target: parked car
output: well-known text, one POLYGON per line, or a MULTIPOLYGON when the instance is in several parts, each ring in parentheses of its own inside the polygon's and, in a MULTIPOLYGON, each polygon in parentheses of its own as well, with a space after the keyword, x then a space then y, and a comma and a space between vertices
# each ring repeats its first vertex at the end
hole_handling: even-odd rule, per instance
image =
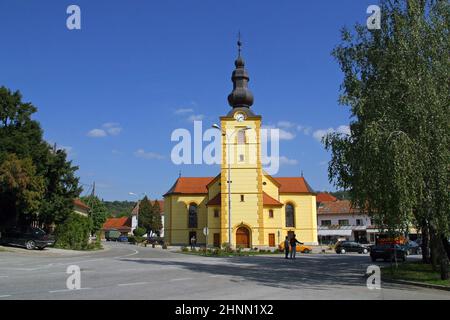
POLYGON ((120 235, 117 239, 118 242, 128 242, 128 237, 124 235, 120 235))
POLYGON ((404 248, 406 249, 407 255, 418 255, 422 254, 422 249, 420 245, 417 242, 413 241, 410 240, 405 243, 404 248))
POLYGON ((0 234, 0 243, 7 245, 23 247, 29 250, 38 249, 42 250, 46 247, 54 245, 55 239, 51 236, 45 233, 42 229, 33 227, 13 227, 5 230, 0 234))
MULTIPOLYGON (((296 252, 305 253, 311 253, 312 251, 312 247, 304 245, 305 244, 297 244, 296 247, 296 252)), ((279 248, 280 251, 284 251, 284 241, 280 243, 279 248)))
POLYGON ((348 252, 356 252, 362 254, 362 253, 367 254, 370 250, 370 248, 368 247, 353 241, 340 241, 336 243, 335 249, 336 253, 340 254, 344 254, 348 252))
POLYGON ((397 244, 383 244, 381 245, 377 245, 372 247, 372 249, 370 253, 371 259, 374 263, 377 259, 382 259, 385 261, 394 261, 396 256, 397 260, 406 261, 407 251, 405 247, 397 244))

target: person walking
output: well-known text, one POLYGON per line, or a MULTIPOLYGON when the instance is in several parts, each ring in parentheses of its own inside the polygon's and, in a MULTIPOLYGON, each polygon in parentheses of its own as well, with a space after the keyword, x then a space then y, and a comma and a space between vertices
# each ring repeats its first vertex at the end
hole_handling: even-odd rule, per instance
POLYGON ((288 236, 287 235, 284 242, 285 258, 285 259, 289 259, 289 252, 290 244, 288 236))
POLYGON ((193 235, 190 240, 191 244, 191 249, 192 251, 195 247, 196 243, 196 239, 195 235, 193 235))
POLYGON ((296 257, 296 247, 297 243, 299 244, 303 244, 297 240, 295 234, 291 237, 290 241, 291 249, 290 257, 291 259, 295 259, 296 257))

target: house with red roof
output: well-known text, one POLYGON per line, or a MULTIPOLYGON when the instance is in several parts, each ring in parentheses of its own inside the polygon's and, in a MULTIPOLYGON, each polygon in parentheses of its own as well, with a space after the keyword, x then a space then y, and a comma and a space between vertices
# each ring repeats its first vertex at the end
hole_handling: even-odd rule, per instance
POLYGON ((113 231, 117 230, 118 231, 123 235, 130 235, 132 231, 131 224, 131 217, 120 217, 118 218, 108 218, 103 225, 102 230, 103 234, 104 233, 108 231, 113 231))

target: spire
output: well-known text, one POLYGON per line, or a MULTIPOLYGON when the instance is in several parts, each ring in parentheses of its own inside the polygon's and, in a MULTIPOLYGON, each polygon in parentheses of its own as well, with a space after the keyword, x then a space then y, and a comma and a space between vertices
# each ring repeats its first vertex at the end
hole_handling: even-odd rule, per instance
POLYGON ((233 91, 228 97, 228 101, 230 105, 234 108, 243 107, 248 108, 252 105, 254 100, 253 95, 248 88, 249 77, 247 72, 244 67, 245 63, 241 55, 241 49, 242 45, 240 33, 239 31, 238 42, 237 40, 238 50, 238 56, 235 61, 235 65, 236 69, 232 72, 233 91))

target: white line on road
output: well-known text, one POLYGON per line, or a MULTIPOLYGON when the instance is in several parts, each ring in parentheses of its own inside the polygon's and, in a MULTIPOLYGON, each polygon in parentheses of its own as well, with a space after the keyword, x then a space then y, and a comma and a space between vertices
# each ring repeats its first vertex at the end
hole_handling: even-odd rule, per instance
POLYGON ((148 282, 139 282, 135 283, 132 283, 118 284, 118 286, 130 286, 141 285, 148 284, 148 282))
POLYGON ((135 255, 139 253, 140 252, 134 249, 131 250, 135 251, 133 253, 122 256, 113 257, 113 259, 125 258, 126 257, 135 255))
POLYGON ((0 295, 0 299, 1 298, 11 297, 11 295, 0 295))
POLYGON ((4 275, 0 275, 0 278, 7 278, 10 276, 4 275))
POLYGON ((90 290, 93 288, 81 288, 79 289, 65 289, 57 290, 49 291, 49 293, 53 293, 68 292, 72 292, 84 290, 90 290))
POLYGON ((169 281, 182 281, 187 280, 191 280, 194 278, 178 278, 176 279, 172 279, 169 281))

